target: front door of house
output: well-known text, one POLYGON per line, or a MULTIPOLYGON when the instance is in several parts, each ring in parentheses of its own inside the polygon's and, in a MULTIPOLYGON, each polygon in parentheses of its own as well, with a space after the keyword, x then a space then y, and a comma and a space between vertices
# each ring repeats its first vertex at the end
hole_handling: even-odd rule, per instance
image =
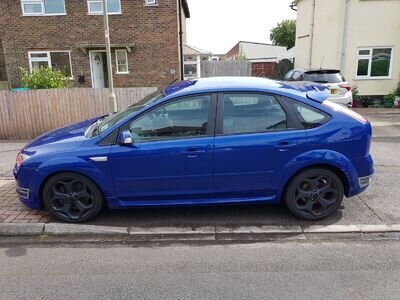
POLYGON ((91 65, 92 75, 92 80, 93 88, 104 88, 105 86, 104 69, 103 52, 90 52, 91 65))

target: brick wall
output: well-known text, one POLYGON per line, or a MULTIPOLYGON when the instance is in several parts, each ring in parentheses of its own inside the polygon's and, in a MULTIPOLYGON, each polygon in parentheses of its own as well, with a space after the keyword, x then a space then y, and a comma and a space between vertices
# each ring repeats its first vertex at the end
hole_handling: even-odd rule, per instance
MULTIPOLYGON (((18 66, 29 68, 28 51, 33 50, 71 50, 72 69, 75 86, 91 87, 91 77, 89 55, 82 52, 77 46, 81 44, 104 44, 103 16, 88 15, 87 0, 65 0, 67 16, 22 16, 20 1, 10 0, 0 0, 0 11, 5 12, 0 15, 0 35, 2 39, 6 64, 7 77, 15 87, 19 85, 18 66), (78 75, 85 75, 86 83, 82 85, 78 83, 78 75)), ((115 54, 113 49, 114 80, 116 87, 155 86, 161 86, 170 82, 179 76, 179 57, 177 0, 160 0, 158 6, 150 7, 144 6, 144 0, 121 0, 122 15, 109 15, 111 43, 116 44, 135 43, 135 47, 132 52, 128 54, 129 70, 130 74, 126 75, 115 74, 115 54), (176 70, 176 74, 171 76, 171 69, 176 70)))
POLYGON ((256 63, 252 63, 252 76, 261 77, 275 78, 276 74, 276 63, 274 62, 260 62, 256 63))

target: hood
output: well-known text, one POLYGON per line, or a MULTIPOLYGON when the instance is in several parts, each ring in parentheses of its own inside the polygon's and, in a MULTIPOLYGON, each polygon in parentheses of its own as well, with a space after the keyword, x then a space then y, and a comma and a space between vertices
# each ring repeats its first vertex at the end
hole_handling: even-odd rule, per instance
POLYGON ((99 118, 98 117, 89 119, 61 128, 56 129, 43 134, 35 139, 30 143, 23 148, 25 149, 34 148, 40 146, 60 146, 64 148, 70 148, 67 146, 77 147, 86 139, 84 135, 86 128, 99 118))

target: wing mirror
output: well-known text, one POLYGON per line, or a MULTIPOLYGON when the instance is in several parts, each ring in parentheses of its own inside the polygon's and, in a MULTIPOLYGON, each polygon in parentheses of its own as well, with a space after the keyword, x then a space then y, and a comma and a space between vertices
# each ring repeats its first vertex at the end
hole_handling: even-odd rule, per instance
POLYGON ((129 145, 133 144, 133 141, 132 136, 129 130, 125 130, 121 132, 120 131, 118 138, 118 144, 121 145, 129 145))

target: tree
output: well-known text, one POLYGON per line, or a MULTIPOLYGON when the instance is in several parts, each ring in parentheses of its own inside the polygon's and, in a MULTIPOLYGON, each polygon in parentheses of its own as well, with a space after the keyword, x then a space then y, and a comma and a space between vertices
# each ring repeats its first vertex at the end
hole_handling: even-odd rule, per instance
POLYGON ((295 44, 296 28, 296 20, 283 20, 283 21, 277 24, 277 26, 272 29, 270 33, 270 39, 273 43, 275 45, 282 46, 286 46, 288 49, 292 48, 295 44))
POLYGON ((40 69, 34 70, 30 73, 24 68, 20 68, 21 77, 21 81, 23 82, 25 87, 32 89, 41 89, 62 88, 66 88, 70 86, 70 79, 64 75, 61 71, 55 71, 48 67, 41 67, 40 69))

